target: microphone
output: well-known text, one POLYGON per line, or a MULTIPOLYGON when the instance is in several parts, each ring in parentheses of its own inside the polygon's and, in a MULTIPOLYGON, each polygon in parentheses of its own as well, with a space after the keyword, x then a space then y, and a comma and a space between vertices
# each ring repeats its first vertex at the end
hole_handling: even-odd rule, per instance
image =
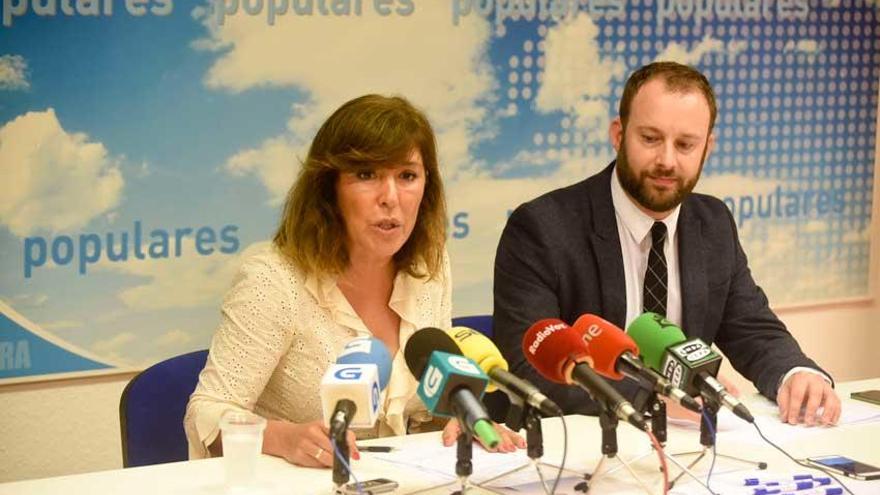
POLYGON ((577 384, 585 390, 608 411, 613 412, 618 418, 627 422, 641 430, 647 431, 647 425, 644 419, 625 398, 595 372, 588 363, 591 361, 585 342, 577 332, 559 319, 545 319, 537 322, 528 329, 522 343, 523 353, 530 364, 542 375, 549 380, 562 384, 577 384))
POLYGON ((642 353, 645 363, 689 394, 703 394, 729 409, 735 414, 749 423, 754 423, 754 418, 744 404, 731 394, 726 389, 716 378, 722 359, 709 345, 697 338, 688 340, 683 331, 673 323, 654 313, 644 313, 633 321, 628 328, 628 333, 637 344, 642 353))
POLYGON ((345 346, 335 362, 325 373, 322 379, 320 388, 323 416, 333 435, 343 432, 350 427, 359 428, 368 428, 373 426, 376 420, 380 404, 380 393, 387 385, 390 376, 392 360, 388 348, 377 338, 359 338, 351 341, 345 346))
POLYGON ((508 364, 492 341, 481 333, 466 327, 455 327, 447 331, 465 356, 475 361, 491 380, 488 391, 492 391, 493 386, 501 390, 510 397, 518 397, 531 406, 546 416, 559 416, 564 414, 558 405, 539 391, 537 387, 513 374, 508 371, 508 364))
POLYGON ((500 438, 482 404, 479 400, 488 385, 488 376, 471 360, 463 356, 454 341, 442 330, 435 328, 425 328, 414 333, 407 342, 404 353, 407 365, 414 376, 419 380, 418 395, 431 413, 440 416, 454 416, 458 418, 463 428, 478 438, 489 448, 495 448, 500 442, 500 438))
POLYGON ((643 386, 675 401, 691 411, 701 413, 701 406, 694 398, 672 384, 664 377, 648 367, 638 358, 639 352, 638 346, 632 338, 613 324, 595 315, 583 314, 571 327, 580 334, 593 361, 593 367, 598 374, 619 381, 625 376, 637 381, 643 386))

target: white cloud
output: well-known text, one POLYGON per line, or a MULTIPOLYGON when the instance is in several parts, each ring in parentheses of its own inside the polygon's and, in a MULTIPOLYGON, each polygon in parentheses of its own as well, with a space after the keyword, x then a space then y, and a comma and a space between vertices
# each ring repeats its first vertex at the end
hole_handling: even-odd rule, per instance
POLYGON ((701 176, 695 188, 695 192, 711 195, 719 198, 730 197, 737 198, 741 196, 750 196, 765 195, 774 192, 781 182, 774 180, 749 177, 733 174, 721 174, 723 175, 701 176))
POLYGON ((128 366, 136 367, 138 366, 145 367, 148 363, 136 363, 132 360, 130 350, 140 344, 134 344, 138 339, 136 335, 132 332, 121 332, 108 338, 96 341, 92 344, 90 349, 97 354, 103 359, 112 361, 123 367, 128 366))
POLYGON ((607 97, 612 79, 621 79, 625 74, 626 67, 622 62, 610 59, 603 59, 600 55, 599 46, 596 40, 599 30, 588 15, 580 14, 571 21, 559 23, 548 31, 545 42, 545 64, 542 83, 537 93, 535 104, 537 110, 547 113, 559 110, 573 114, 578 106, 589 100, 607 97))
MULTIPOLYGON (((702 40, 695 44, 689 51, 687 47, 676 42, 672 42, 657 56, 655 60, 660 61, 672 61, 689 65, 696 65, 702 58, 705 54, 713 52, 723 52, 725 48, 724 43, 720 40, 707 35, 702 40)), ((738 44, 733 46, 737 51, 741 49, 740 45, 738 44)), ((732 45, 737 42, 731 42, 732 45)))
POLYGON ((163 334, 156 339, 156 344, 161 347, 165 347, 178 348, 187 344, 192 340, 192 336, 190 334, 179 329, 173 329, 163 334))
POLYGON ((492 118, 485 104, 491 99, 495 84, 486 51, 491 34, 489 22, 477 15, 454 27, 449 20, 449 6, 444 2, 421 2, 411 15, 379 17, 372 8, 364 8, 361 17, 279 15, 273 26, 268 25, 264 16, 249 16, 241 10, 218 26, 206 9, 197 9, 209 36, 192 44, 199 49, 217 50, 220 54, 205 76, 205 83, 209 88, 238 92, 263 87, 295 87, 305 91, 306 100, 294 106, 287 131, 267 140, 255 148, 242 150, 227 161, 224 168, 234 173, 256 175, 269 192, 271 202, 279 202, 298 167, 296 156, 304 157, 307 146, 321 122, 345 101, 366 93, 401 94, 425 111, 437 133, 444 175, 448 178, 474 172, 474 162, 470 155, 471 146, 482 136, 474 131, 492 118))
POLYGON ((102 260, 94 266, 94 270, 104 270, 142 277, 147 280, 143 283, 123 290, 117 295, 127 307, 134 310, 147 311, 174 308, 187 308, 216 304, 228 288, 243 259, 247 257, 265 243, 252 244, 235 256, 225 256, 219 255, 203 256, 197 255, 193 239, 185 238, 182 244, 182 256, 156 259, 138 259, 132 256, 125 262, 113 262, 102 260))
POLYGON ((41 229, 56 231, 81 227, 97 216, 105 213, 117 206, 121 198, 124 182, 117 160, 109 156, 104 144, 88 141, 86 134, 66 132, 61 126, 52 108, 42 112, 29 112, 5 124, 0 130, 0 174, 5 178, 0 185, 0 221, 18 236, 24 236, 41 229))
POLYGON ((256 175, 270 194, 270 204, 277 205, 282 203, 300 167, 300 160, 304 159, 307 152, 307 146, 303 144, 297 145, 289 137, 276 137, 264 141, 259 147, 240 151, 226 161, 225 169, 235 176, 256 175))
POLYGON ((30 86, 26 75, 27 69, 27 63, 25 59, 18 55, 4 55, 0 57, 0 90, 27 90, 30 86))
POLYGON ((796 225, 776 222, 769 226, 758 222, 747 222, 740 232, 744 250, 749 256, 749 265, 756 281, 766 292, 771 303, 775 307, 812 301, 826 300, 830 298, 842 298, 859 295, 860 288, 847 279, 845 272, 846 260, 840 255, 827 254, 821 260, 803 256, 805 247, 797 242, 798 237, 796 225))
POLYGON ((91 347, 96 353, 110 355, 115 355, 123 347, 136 340, 135 334, 131 332, 121 332, 107 339, 97 341, 93 343, 91 347))
POLYGON ((81 328, 85 325, 82 321, 72 320, 56 320, 52 321, 46 322, 38 325, 45 330, 50 331, 67 330, 81 328))
MULTIPOLYGON (((507 212, 526 202, 554 189, 566 186, 584 179, 605 167, 614 158, 610 154, 590 157, 575 156, 563 161, 553 173, 542 177, 531 177, 511 179, 479 178, 452 184, 448 196, 450 213, 468 212, 469 233, 464 239, 452 239, 449 243, 450 256, 453 262, 453 280, 457 288, 475 284, 487 283, 490 291, 495 253, 499 238, 507 219, 507 212)), ((532 163, 506 165, 511 168, 519 168, 532 163)), ((531 160, 535 155, 523 153, 519 155, 531 160)), ((479 300, 491 299, 490 295, 483 294, 479 300)), ((546 162, 540 166, 548 166, 551 162, 546 162)), ((455 305, 458 311, 458 297, 455 305)), ((450 228, 455 231, 454 225, 450 228)))
POLYGON ((13 306, 19 306, 36 307, 43 306, 48 300, 48 295, 44 293, 34 294, 28 293, 24 293, 13 296, 12 300, 13 306))

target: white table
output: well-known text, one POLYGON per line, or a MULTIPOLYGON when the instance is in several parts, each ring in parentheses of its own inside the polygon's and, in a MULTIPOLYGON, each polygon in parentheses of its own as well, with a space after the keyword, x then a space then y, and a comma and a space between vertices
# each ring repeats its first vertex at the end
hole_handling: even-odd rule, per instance
MULTIPOLYGON (((183 462, 0 484, 0 495, 87 494, 223 494, 224 467, 222 458, 183 462)), ((768 435, 797 458, 821 454, 842 454, 880 467, 880 422, 832 427, 784 431, 785 427, 768 428, 768 435), (789 433, 792 431, 800 432, 795 439, 789 433)), ((260 489, 256 491, 269 494, 332 494, 330 471, 295 467, 278 458, 261 456, 259 467, 260 489)), ((718 432, 718 452, 767 461, 771 472, 805 472, 767 444, 760 443, 754 429, 748 426, 718 432)), ((354 473, 361 479, 389 477, 401 483, 397 493, 410 493, 427 489, 427 493, 450 493, 450 488, 430 488, 437 485, 437 480, 413 468, 405 468, 377 458, 380 454, 362 453, 362 459, 354 464, 354 473)), ((567 416, 570 443, 566 467, 578 472, 590 472, 601 457, 600 443, 601 433, 596 417, 567 416)), ((662 477, 658 469, 658 455, 652 453, 645 434, 623 423, 617 430, 621 459, 635 459, 647 453, 632 465, 639 474, 653 488, 653 493, 661 493, 662 477)), ((440 441, 438 432, 404 437, 382 438, 365 443, 398 446, 400 452, 417 459, 427 452, 435 452, 440 441)), ((593 493, 644 493, 623 469, 595 481, 593 493)), ((669 425, 667 454, 699 449, 699 430, 669 425)), ((563 437, 559 418, 544 420, 545 462, 559 462, 563 437)), ((880 388, 880 378, 838 385, 838 392, 847 408, 851 391, 880 388)), ((862 482, 841 478, 856 494, 880 494, 880 481, 862 482)), ((707 493, 694 484, 686 485, 688 478, 683 478, 672 493, 707 493)), ((715 467, 716 474, 744 468, 736 463, 718 459, 715 467)), ((763 411, 766 422, 770 410, 749 399, 756 416, 763 411)), ((710 465, 706 458, 694 468, 703 478, 710 465)), ((617 460, 606 461, 606 466, 616 467, 617 460)), ((545 470, 547 476, 555 476, 555 471, 545 470)), ((474 490, 472 493, 488 493, 486 490, 474 490)), ((677 473, 678 469, 670 464, 671 471, 677 473)), ((743 477, 743 473, 725 475, 743 477)), ((513 456, 498 459, 515 459, 513 456)))

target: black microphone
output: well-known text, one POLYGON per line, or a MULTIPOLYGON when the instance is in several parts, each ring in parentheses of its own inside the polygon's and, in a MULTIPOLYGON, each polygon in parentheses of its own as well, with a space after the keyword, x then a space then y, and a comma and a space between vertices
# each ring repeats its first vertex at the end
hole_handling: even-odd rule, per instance
POLYGON ((440 416, 455 416, 460 420, 462 428, 478 438, 491 449, 500 444, 500 438, 482 404, 479 399, 485 390, 488 383, 488 376, 470 359, 462 355, 457 345, 442 330, 434 328, 425 328, 414 333, 406 344, 404 354, 408 366, 413 375, 420 381, 418 395, 431 413, 440 416))

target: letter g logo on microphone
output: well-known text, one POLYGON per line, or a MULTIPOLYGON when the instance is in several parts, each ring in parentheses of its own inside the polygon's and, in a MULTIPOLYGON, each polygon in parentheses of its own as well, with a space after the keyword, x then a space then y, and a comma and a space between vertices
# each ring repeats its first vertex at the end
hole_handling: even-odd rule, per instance
POLYGON ((438 368, 433 365, 431 365, 426 371, 423 380, 423 387, 425 395, 432 398, 438 391, 442 383, 443 373, 438 368))
POLYGON ((357 380, 361 378, 362 374, 362 370, 356 367, 340 368, 334 373, 334 377, 340 380, 357 380))

